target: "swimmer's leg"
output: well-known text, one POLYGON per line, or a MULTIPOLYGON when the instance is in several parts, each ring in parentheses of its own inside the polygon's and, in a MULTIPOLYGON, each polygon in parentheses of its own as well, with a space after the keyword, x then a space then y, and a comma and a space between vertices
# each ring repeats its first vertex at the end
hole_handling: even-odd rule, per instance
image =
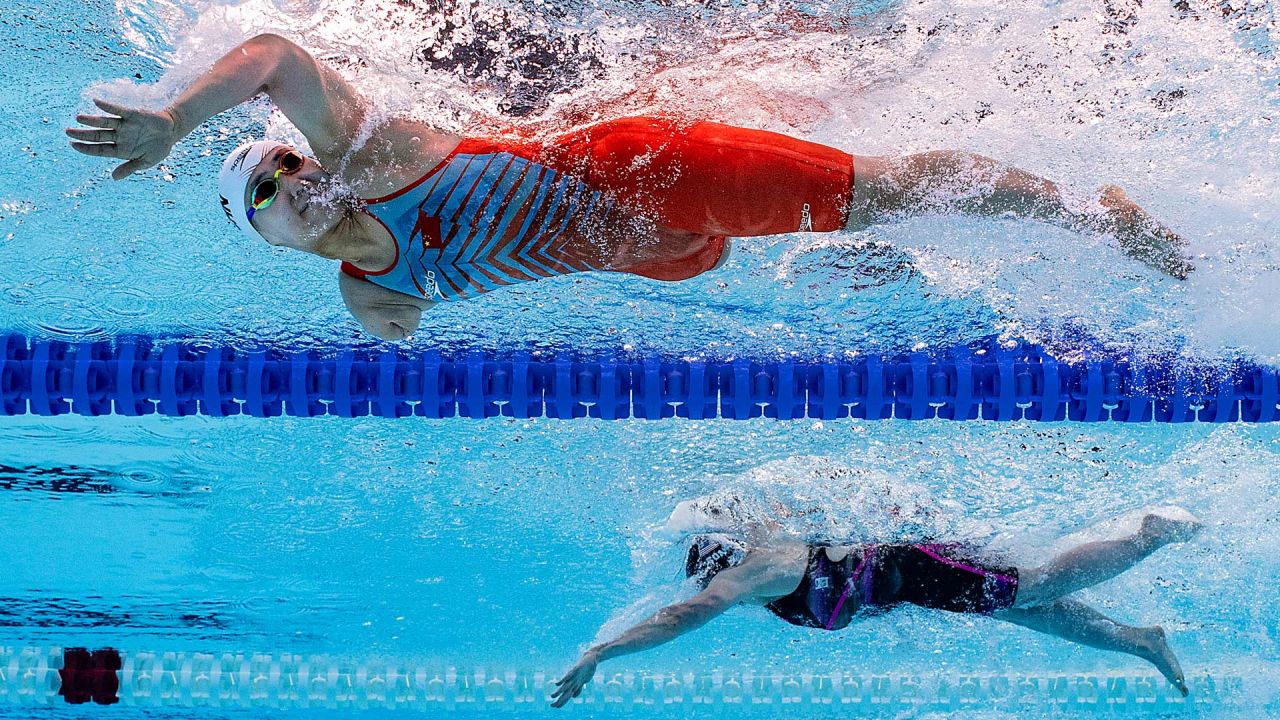
POLYGON ((898 157, 855 156, 855 184, 849 229, 861 229, 872 224, 888 222, 927 212, 953 211, 986 216, 1010 215, 1039 220, 1076 231, 1110 232, 1116 236, 1125 253, 1161 271, 1183 279, 1193 268, 1183 253, 1184 241, 1127 198, 1120 188, 1111 184, 1103 188, 1101 202, 1105 210, 1101 216, 1078 212, 1068 207, 1057 185, 1044 178, 981 155, 957 151, 934 151, 898 157))
POLYGON ((1161 513, 1149 513, 1144 517, 1140 529, 1135 533, 1120 539, 1086 543, 1061 554, 1040 567, 1019 571, 1019 581, 1016 599, 1016 607, 1026 607, 1048 602, 1115 577, 1166 544, 1186 541, 1201 529, 1201 524, 1194 516, 1179 508, 1172 508, 1161 513))
POLYGON ((1145 627, 1134 627, 1121 624, 1083 603, 1072 600, 1059 600, 1048 605, 1026 608, 1014 608, 995 612, 995 618, 1073 642, 1104 650, 1129 654, 1151 662, 1185 697, 1188 692, 1180 665, 1168 643, 1161 626, 1145 627))

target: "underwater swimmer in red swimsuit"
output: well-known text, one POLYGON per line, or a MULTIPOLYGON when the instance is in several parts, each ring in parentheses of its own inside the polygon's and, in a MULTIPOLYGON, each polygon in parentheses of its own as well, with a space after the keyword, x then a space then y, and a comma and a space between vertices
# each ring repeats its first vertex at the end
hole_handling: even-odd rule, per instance
POLYGON ((166 109, 151 112, 95 100, 106 115, 78 115, 82 127, 67 129, 76 151, 125 160, 112 174, 117 180, 163 161, 175 143, 213 116, 265 91, 307 139, 315 158, 270 140, 241 145, 224 161, 219 180, 220 200, 230 220, 252 238, 342 261, 338 285, 351 312, 369 332, 386 339, 402 339, 417 329, 422 311, 438 302, 464 299, 507 285, 581 271, 619 271, 672 282, 695 277, 725 261, 728 238, 855 229, 937 210, 1034 218, 1083 231, 1113 231, 1126 253, 1178 278, 1191 271, 1178 239, 1113 186, 1103 189, 1101 216, 1069 210, 1054 183, 981 156, 947 150, 892 158, 858 156, 783 135, 704 122, 642 117, 608 121, 555 137, 538 139, 461 138, 401 117, 368 128, 371 105, 335 71, 283 37, 262 34, 238 46, 197 79, 166 109))

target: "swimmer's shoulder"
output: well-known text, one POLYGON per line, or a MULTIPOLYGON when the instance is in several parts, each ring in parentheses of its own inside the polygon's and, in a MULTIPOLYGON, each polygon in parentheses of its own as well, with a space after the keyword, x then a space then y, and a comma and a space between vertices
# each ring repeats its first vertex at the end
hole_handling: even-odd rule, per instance
POLYGON ((405 118, 392 117, 371 131, 368 139, 354 147, 346 158, 339 162, 339 176, 359 198, 378 198, 390 195, 422 178, 436 168, 452 153, 462 140, 460 136, 438 130, 424 123, 405 118))
POLYGON ((758 604, 766 604, 791 593, 797 588, 803 579, 808 565, 808 547, 800 543, 787 542, 765 547, 751 549, 744 558, 740 566, 744 572, 752 575, 754 590, 751 602, 758 604))

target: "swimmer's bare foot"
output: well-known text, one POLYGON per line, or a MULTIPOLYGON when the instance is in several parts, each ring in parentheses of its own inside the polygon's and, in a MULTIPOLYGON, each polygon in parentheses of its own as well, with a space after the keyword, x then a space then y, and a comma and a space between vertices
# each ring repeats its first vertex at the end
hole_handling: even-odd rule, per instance
POLYGON ((1139 656, 1151 663, 1159 670, 1169 683, 1178 689, 1182 696, 1186 697, 1189 693, 1180 664, 1168 643, 1163 628, 1159 626, 1145 628, 1132 628, 1135 634, 1134 642, 1141 651, 1139 656))
POLYGON ((1158 222, 1129 198, 1123 189, 1115 185, 1105 185, 1101 190, 1100 202, 1107 212, 1101 223, 1103 230, 1115 234, 1124 253, 1178 279, 1186 279, 1194 267, 1185 254, 1186 241, 1175 233, 1158 222))
POLYGON ((1154 510, 1146 515, 1143 519, 1140 532, 1161 546, 1171 543, 1187 541, 1202 529, 1203 525, 1201 521, 1183 508, 1171 506, 1154 510))

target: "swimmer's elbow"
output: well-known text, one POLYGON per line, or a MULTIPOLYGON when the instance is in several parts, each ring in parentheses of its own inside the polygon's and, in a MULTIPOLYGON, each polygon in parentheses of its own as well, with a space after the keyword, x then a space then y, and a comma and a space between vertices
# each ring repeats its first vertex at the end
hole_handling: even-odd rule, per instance
POLYGON ((667 608, 674 623, 680 626, 692 629, 701 626, 736 603, 739 599, 734 593, 726 592, 721 589, 709 588, 698 595, 682 603, 667 608))
POLYGON ((697 628, 706 623, 711 617, 701 608, 687 603, 666 607, 659 611, 655 618, 657 624, 665 625, 677 632, 689 631, 697 628))
POLYGON ((272 71, 264 89, 269 92, 281 76, 282 71, 287 75, 290 68, 297 65, 304 56, 309 57, 308 53, 295 43, 284 37, 273 33, 264 33, 255 36, 241 45, 242 50, 259 58, 261 65, 272 68, 272 71))
POLYGON ((289 51, 296 46, 293 42, 282 36, 272 33, 261 33, 251 38, 244 43, 242 47, 249 49, 259 50, 272 53, 281 53, 289 51))
POLYGON ((399 341, 407 338, 417 329, 417 322, 409 322, 407 318, 391 318, 372 313, 353 313, 360 325, 365 331, 381 340, 390 341, 399 341))
POLYGON ((412 331, 394 323, 383 323, 372 327, 366 326, 366 330, 380 339, 387 341, 400 341, 408 338, 412 331))
POLYGON ((339 286, 343 300, 353 316, 365 331, 381 339, 395 341, 405 339, 415 332, 420 324, 423 311, 432 305, 424 300, 410 298, 359 279, 339 273, 339 286))

